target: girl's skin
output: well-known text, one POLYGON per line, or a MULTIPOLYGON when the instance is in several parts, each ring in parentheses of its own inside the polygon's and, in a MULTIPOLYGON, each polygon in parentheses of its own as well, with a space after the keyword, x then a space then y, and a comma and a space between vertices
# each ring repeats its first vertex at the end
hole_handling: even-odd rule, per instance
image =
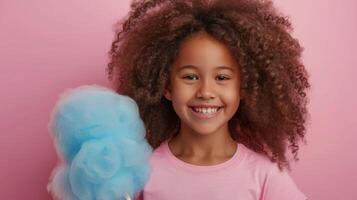
POLYGON ((241 96, 240 93, 240 77, 239 66, 235 59, 226 46, 204 32, 196 34, 192 37, 185 40, 181 45, 179 54, 171 67, 170 82, 166 88, 164 96, 171 101, 175 111, 181 120, 179 134, 169 141, 169 148, 176 157, 188 163, 198 165, 213 165, 221 163, 231 158, 237 150, 237 144, 231 137, 228 126, 228 122, 233 116, 238 109, 241 96), (192 112, 190 106, 203 104, 223 106, 222 110, 214 118, 208 119, 201 119, 196 117, 192 112), (196 67, 190 68, 179 69, 186 65, 192 65, 196 67), (222 68, 218 68, 218 66, 225 66, 229 69, 222 68))

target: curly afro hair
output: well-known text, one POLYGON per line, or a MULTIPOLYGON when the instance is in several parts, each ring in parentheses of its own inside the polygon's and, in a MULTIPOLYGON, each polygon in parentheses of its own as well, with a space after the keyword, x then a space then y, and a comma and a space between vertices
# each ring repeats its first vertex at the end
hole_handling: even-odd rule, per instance
POLYGON ((308 74, 301 60, 301 54, 303 50, 297 39, 293 38, 290 33, 293 29, 288 19, 277 12, 271 1, 255 0, 138 0, 132 2, 129 14, 114 27, 116 36, 109 52, 110 60, 107 67, 108 77, 113 83, 116 91, 121 94, 128 95, 136 101, 147 130, 146 138, 151 146, 155 149, 165 140, 175 135, 179 127, 180 121, 172 106, 171 102, 164 98, 164 90, 170 75, 170 67, 178 54, 180 43, 186 38, 203 31, 226 45, 240 64, 241 91, 244 96, 237 111, 229 123, 232 138, 258 153, 268 156, 272 162, 276 162, 281 170, 285 167, 291 170, 286 154, 286 147, 290 149, 295 161, 298 161, 299 139, 305 142, 304 137, 306 133, 305 123, 308 116, 306 90, 310 88, 308 80, 308 74))

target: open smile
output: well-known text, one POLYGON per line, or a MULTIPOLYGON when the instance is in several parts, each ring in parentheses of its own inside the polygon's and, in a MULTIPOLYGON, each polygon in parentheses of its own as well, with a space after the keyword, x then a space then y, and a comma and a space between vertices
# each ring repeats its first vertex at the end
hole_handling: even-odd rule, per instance
POLYGON ((194 116, 199 119, 210 119, 216 117, 221 111, 223 107, 203 109, 198 108, 190 107, 190 110, 193 115, 194 116))

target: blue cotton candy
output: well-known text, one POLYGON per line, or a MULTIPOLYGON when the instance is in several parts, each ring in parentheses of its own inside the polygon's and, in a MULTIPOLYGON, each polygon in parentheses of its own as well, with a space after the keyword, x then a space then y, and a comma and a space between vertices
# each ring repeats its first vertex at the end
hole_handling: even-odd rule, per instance
POLYGON ((128 96, 121 95, 109 89, 99 86, 93 85, 91 86, 82 86, 74 89, 70 89, 62 94, 53 111, 50 118, 49 128, 53 136, 58 154, 63 159, 64 164, 54 170, 48 188, 57 199, 76 200, 94 200, 98 199, 103 200, 114 200, 123 199, 127 193, 133 199, 135 194, 142 190, 149 178, 150 172, 149 158, 153 149, 148 143, 145 138, 145 127, 143 122, 140 117, 138 108, 136 102, 128 96))

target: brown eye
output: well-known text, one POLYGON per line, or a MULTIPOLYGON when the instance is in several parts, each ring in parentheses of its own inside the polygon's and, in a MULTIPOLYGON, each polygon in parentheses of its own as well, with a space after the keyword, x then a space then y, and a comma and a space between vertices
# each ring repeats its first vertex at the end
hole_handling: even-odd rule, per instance
POLYGON ((222 75, 217 76, 218 78, 218 80, 223 81, 225 80, 229 80, 230 78, 229 77, 222 75))
POLYGON ((193 80, 193 78, 197 78, 197 76, 193 74, 189 74, 191 75, 184 76, 183 79, 193 80))

